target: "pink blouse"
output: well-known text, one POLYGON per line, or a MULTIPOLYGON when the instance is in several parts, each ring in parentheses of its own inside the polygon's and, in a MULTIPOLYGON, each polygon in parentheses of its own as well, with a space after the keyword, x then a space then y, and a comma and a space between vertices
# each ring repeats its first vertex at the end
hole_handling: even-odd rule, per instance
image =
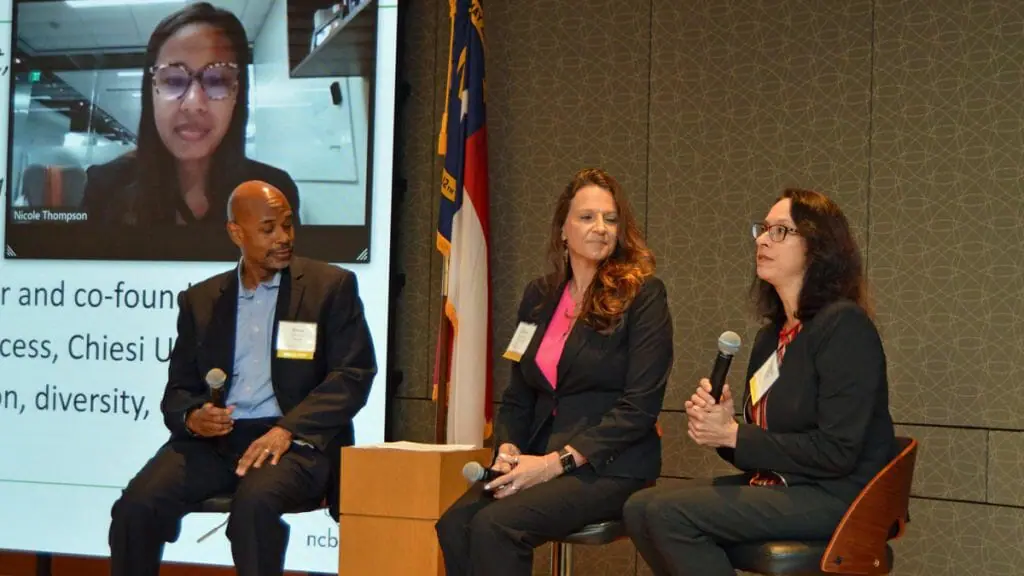
POLYGON ((553 389, 557 387, 557 367, 567 339, 572 327, 572 315, 575 309, 575 304, 570 295, 568 283, 554 312, 541 342, 537 350, 535 360, 538 367, 551 385, 553 389))

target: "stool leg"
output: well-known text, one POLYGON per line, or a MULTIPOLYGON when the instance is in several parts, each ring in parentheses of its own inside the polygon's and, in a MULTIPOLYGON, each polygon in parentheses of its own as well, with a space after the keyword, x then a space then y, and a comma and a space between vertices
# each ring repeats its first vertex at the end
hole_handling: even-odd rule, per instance
POLYGON ((573 545, 566 543, 561 557, 561 570, 558 576, 572 576, 573 572, 573 545))
POLYGON ((551 544, 551 557, 550 570, 551 576, 560 576, 561 574, 562 555, 563 551, 561 542, 553 541, 551 544))
POLYGON ((197 539, 197 543, 202 543, 203 541, 211 536, 223 527, 228 523, 228 518, 226 514, 226 517, 224 521, 201 536, 197 539))
POLYGON ((45 553, 40 553, 36 555, 36 576, 52 576, 52 555, 45 553))

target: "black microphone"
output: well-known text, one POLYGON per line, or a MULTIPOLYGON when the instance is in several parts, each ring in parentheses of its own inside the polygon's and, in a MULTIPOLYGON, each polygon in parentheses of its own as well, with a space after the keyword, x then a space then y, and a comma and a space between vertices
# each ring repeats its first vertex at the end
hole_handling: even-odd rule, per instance
POLYGON ((710 377, 711 387, 711 395, 717 404, 720 400, 728 371, 733 357, 741 348, 741 338, 735 332, 727 331, 721 334, 718 340, 718 353, 716 357, 710 377))
POLYGON ((474 460, 465 464, 462 470, 462 474, 468 481, 473 482, 483 481, 488 482, 503 475, 503 473, 497 472, 483 466, 474 460))
POLYGON ((225 408, 224 387, 227 377, 224 371, 219 368, 213 368, 205 375, 205 381, 210 389, 211 397, 211 401, 214 406, 221 408, 225 408))

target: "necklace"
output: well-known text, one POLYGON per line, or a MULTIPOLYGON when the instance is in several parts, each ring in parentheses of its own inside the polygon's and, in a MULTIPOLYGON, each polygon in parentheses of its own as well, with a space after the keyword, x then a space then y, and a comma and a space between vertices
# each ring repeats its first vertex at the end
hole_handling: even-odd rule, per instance
POLYGON ((563 341, 567 339, 573 328, 578 314, 579 303, 573 293, 574 284, 570 281, 567 291, 568 298, 572 306, 567 308, 563 313, 569 322, 562 334, 561 338, 563 341))
POLYGON ((573 328, 575 323, 575 319, 567 314, 567 316, 571 319, 569 324, 563 332, 561 336, 561 340, 566 340, 571 332, 573 328))

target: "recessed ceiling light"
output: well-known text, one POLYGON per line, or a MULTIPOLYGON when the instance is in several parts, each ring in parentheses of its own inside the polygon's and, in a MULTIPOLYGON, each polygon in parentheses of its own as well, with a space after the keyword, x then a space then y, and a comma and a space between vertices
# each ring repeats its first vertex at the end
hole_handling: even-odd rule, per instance
POLYGON ((166 4, 170 3, 177 4, 184 3, 184 0, 65 0, 65 3, 72 8, 87 8, 110 7, 117 7, 133 5, 149 5, 166 4))

